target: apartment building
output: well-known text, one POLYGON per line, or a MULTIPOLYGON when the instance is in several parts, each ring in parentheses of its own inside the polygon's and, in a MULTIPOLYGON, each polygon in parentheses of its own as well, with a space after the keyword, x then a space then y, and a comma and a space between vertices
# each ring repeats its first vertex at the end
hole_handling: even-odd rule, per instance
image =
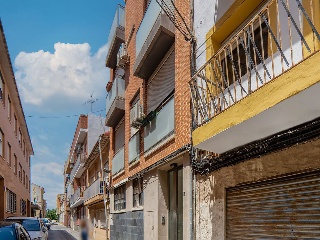
POLYGON ((44 218, 46 215, 46 210, 47 206, 46 201, 44 198, 45 189, 42 187, 36 184, 32 183, 31 186, 31 216, 34 217, 44 218))
POLYGON ((56 213, 58 218, 58 222, 62 224, 64 224, 64 210, 65 206, 64 204, 65 198, 65 194, 57 194, 56 201, 56 213))
POLYGON ((105 128, 104 123, 105 119, 99 116, 96 116, 92 114, 82 115, 79 118, 68 158, 65 164, 64 174, 65 178, 65 190, 66 196, 65 201, 64 222, 65 226, 69 226, 74 230, 79 230, 79 224, 82 219, 87 219, 87 208, 84 204, 84 192, 87 186, 87 182, 88 176, 84 173, 86 169, 84 167, 89 155, 94 147, 101 134, 105 132, 105 128))
POLYGON ((98 240, 106 240, 109 236, 108 226, 109 212, 109 195, 107 189, 109 182, 109 145, 109 134, 108 132, 100 135, 100 136, 91 152, 88 157, 84 165, 85 171, 82 177, 83 181, 86 181, 86 188, 83 194, 84 198, 84 205, 87 209, 87 218, 92 225, 92 235, 93 239, 98 240))
POLYGON ((0 193, 0 220, 10 216, 30 216, 31 212, 30 205, 30 155, 33 155, 33 150, 18 90, 13 71, 7 44, 5 37, 4 30, 0 20, 0 162, 0 188, 3 189, 0 193))
POLYGON ((196 239, 306 239, 319 237, 319 220, 320 142, 319 136, 320 112, 319 104, 320 88, 319 46, 320 40, 320 6, 317 0, 304 1, 296 0, 235 0, 231 1, 207 0, 194 0, 194 27, 197 40, 197 70, 190 81, 192 97, 192 118, 193 167, 197 174, 196 178, 195 219, 196 239))
POLYGON ((190 98, 189 81, 191 76, 190 67, 190 59, 191 45, 171 20, 179 19, 173 17, 178 11, 186 26, 190 26, 190 2, 185 0, 175 0, 173 6, 172 1, 152 0, 127 0, 123 6, 118 5, 108 39, 109 50, 106 59, 106 65, 110 70, 110 80, 107 86, 106 117, 106 124, 110 129, 110 147, 109 162, 112 175, 110 183, 110 239, 190 239, 192 229, 191 224, 192 177, 188 147, 190 143, 190 98))

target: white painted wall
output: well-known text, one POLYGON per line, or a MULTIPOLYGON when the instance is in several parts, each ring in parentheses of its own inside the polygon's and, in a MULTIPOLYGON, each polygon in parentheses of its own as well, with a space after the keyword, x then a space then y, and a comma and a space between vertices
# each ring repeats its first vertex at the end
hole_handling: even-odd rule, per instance
POLYGON ((235 1, 236 0, 194 0, 194 28, 197 41, 198 48, 197 53, 198 58, 197 59, 197 68, 200 68, 206 61, 206 35, 213 26, 224 14, 235 1))
POLYGON ((105 124, 105 118, 91 114, 88 114, 88 132, 87 137, 88 137, 87 141, 87 145, 88 155, 91 152, 94 146, 98 140, 100 135, 106 131, 105 124))

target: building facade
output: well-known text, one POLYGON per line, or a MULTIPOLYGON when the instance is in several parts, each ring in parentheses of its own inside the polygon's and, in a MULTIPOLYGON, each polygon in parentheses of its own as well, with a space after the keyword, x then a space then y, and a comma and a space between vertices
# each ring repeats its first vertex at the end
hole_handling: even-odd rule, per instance
POLYGON ((186 40, 190 32, 182 34, 183 30, 189 30, 190 22, 190 9, 191 5, 190 1, 175 0, 175 9, 171 1, 163 1, 127 0, 125 6, 118 6, 108 39, 109 49, 106 60, 106 65, 110 70, 110 81, 107 85, 106 124, 110 129, 110 146, 109 163, 112 176, 110 180, 110 239, 189 239, 192 233, 192 217, 190 213, 192 198, 192 177, 188 147, 190 143, 190 92, 188 82, 191 76, 191 44, 186 40), (185 29, 175 29, 175 23, 171 21, 175 15, 181 16, 180 23, 185 29))
POLYGON ((46 201, 44 198, 45 189, 42 187, 33 183, 31 185, 31 216, 33 217, 37 217, 42 218, 46 217, 46 210, 47 206, 46 201))
POLYGON ((64 203, 65 199, 65 194, 58 194, 56 198, 56 213, 58 218, 58 222, 61 224, 64 224, 64 215, 65 207, 64 203))
POLYGON ((192 100, 192 142, 194 148, 192 152, 192 164, 196 174, 195 204, 194 221, 196 239, 298 239, 317 238, 319 234, 318 209, 320 172, 319 174, 320 158, 319 122, 320 110, 318 104, 320 88, 319 48, 320 38, 320 1, 246 0, 220 1, 216 0, 210 1, 194 0, 194 27, 197 40, 196 64, 198 69, 190 81, 192 100))
POLYGON ((64 222, 65 226, 68 226, 77 231, 79 230, 80 221, 87 219, 88 215, 87 208, 84 204, 84 193, 87 187, 89 187, 88 182, 88 177, 86 173, 86 168, 83 166, 87 163, 88 157, 99 139, 101 134, 104 134, 105 130, 104 123, 105 119, 101 117, 90 114, 87 115, 81 115, 79 118, 68 158, 65 164, 64 174, 65 178, 65 191, 66 193, 64 215, 64 222))
POLYGON ((110 200, 109 195, 107 188, 109 184, 109 138, 109 132, 101 134, 94 147, 89 155, 85 164, 84 165, 85 170, 82 177, 83 180, 86 181, 86 188, 83 193, 84 201, 84 205, 87 209, 87 218, 91 224, 92 228, 92 238, 96 240, 106 240, 109 236, 108 227, 109 211, 110 209, 109 204, 110 200))
POLYGON ((30 216, 31 212, 30 195, 30 155, 33 155, 33 150, 27 126, 14 75, 3 28, 0 20, 0 162, 0 188, 2 189, 0 192, 0 220, 10 216, 30 216))

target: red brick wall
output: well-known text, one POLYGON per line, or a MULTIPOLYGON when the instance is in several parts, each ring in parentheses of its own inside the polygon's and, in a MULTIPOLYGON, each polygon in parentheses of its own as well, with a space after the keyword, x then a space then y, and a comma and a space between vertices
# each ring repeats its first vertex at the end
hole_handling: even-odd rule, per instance
MULTIPOLYGON (((23 143, 21 148, 18 139, 19 133, 19 128, 23 123, 18 120, 17 135, 14 130, 14 113, 17 113, 18 106, 20 108, 19 104, 12 101, 13 97, 13 94, 17 94, 16 89, 9 89, 8 84, 9 81, 13 81, 12 76, 5 76, 3 66, 0 65, 0 69, 2 73, 5 83, 5 95, 1 101, 0 99, 0 128, 4 134, 4 156, 0 156, 0 175, 4 180, 4 187, 9 189, 16 194, 17 204, 17 212, 14 214, 5 212, 5 202, 6 204, 4 189, 1 189, 0 196, 4 197, 3 205, 0 208, 0 218, 10 216, 20 216, 20 202, 21 198, 28 202, 27 200, 30 200, 29 182, 24 184, 19 179, 19 162, 22 166, 22 170, 21 174, 23 179, 23 171, 25 171, 25 175, 30 181, 30 171, 29 156, 30 150, 23 152, 23 143), (7 162, 8 142, 10 143, 11 147, 11 166, 7 162), (11 120, 9 120, 8 115, 8 93, 10 96, 11 102, 11 120), (15 162, 14 153, 17 157, 17 174, 14 173, 14 160, 15 162), (5 101, 5 104, 2 102, 5 101)), ((23 141, 27 142, 28 136, 22 136, 22 143, 23 141)), ((29 211, 30 206, 26 207, 29 211)))
MULTIPOLYGON (((139 162, 131 167, 129 167, 128 158, 128 145, 130 137, 130 103, 135 96, 135 95, 140 89, 140 101, 143 100, 145 109, 146 107, 146 93, 144 85, 144 80, 133 76, 133 68, 135 61, 135 57, 136 33, 138 29, 144 13, 144 0, 126 0, 126 26, 125 30, 126 38, 127 40, 133 25, 135 26, 135 30, 128 48, 128 52, 130 57, 130 63, 127 67, 125 74, 126 85, 125 104, 125 170, 123 174, 114 176, 111 184, 115 184, 124 179, 131 176, 156 162, 183 146, 190 142, 190 100, 188 82, 190 79, 190 43, 186 42, 184 38, 177 29, 176 31, 175 50, 175 134, 175 138, 162 147, 157 150, 146 158, 143 155, 143 149, 144 145, 143 140, 143 129, 140 130, 141 141, 140 142, 141 157, 139 162)), ((180 9, 182 14, 187 18, 187 22, 189 22, 190 8, 189 1, 183 0, 176 0, 177 7, 180 9)), ((110 152, 110 159, 112 159, 114 154, 113 149, 113 132, 111 129, 110 134, 111 143, 110 152)), ((112 167, 112 161, 110 161, 110 170, 112 167)))

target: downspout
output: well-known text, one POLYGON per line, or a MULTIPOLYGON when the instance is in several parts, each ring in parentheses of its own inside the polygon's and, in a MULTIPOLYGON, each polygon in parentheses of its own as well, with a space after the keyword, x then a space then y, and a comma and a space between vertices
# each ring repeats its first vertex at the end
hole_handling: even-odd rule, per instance
POLYGON ((105 179, 104 177, 103 162, 102 157, 101 140, 101 136, 99 136, 99 145, 100 161, 100 166, 102 175, 103 183, 104 183, 103 186, 104 187, 103 190, 103 194, 104 208, 106 223, 106 234, 108 240, 108 218, 106 202, 106 191, 104 179, 105 179))
MULTIPOLYGON (((191 227, 190 234, 190 240, 196 239, 195 238, 195 232, 194 228, 195 224, 195 203, 196 199, 195 178, 195 173, 193 170, 193 161, 191 152, 193 151, 192 140, 193 119, 192 115, 193 115, 191 100, 190 98, 190 111, 191 115, 190 132, 190 141, 191 145, 190 152, 190 163, 191 167, 190 190, 191 197, 190 202, 190 229, 191 227)), ((194 37, 191 42, 191 57, 190 61, 191 77, 195 74, 196 70, 196 46, 197 44, 196 35, 194 31, 194 0, 190 0, 190 28, 192 33, 194 37)))

